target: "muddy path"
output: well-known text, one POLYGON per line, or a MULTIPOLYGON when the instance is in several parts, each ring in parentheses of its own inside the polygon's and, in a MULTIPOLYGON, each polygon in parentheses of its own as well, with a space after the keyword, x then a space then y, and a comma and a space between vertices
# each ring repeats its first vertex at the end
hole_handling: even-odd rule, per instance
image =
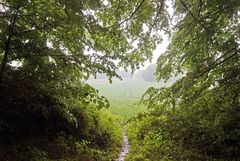
POLYGON ((120 154, 118 158, 119 159, 114 160, 117 161, 124 161, 125 158, 129 151, 130 146, 129 143, 126 133, 127 132, 123 132, 123 146, 120 154))

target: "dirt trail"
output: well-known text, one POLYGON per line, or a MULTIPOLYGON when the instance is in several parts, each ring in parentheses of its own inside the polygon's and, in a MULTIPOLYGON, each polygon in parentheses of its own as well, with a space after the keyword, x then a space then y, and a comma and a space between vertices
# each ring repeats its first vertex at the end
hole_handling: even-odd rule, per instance
POLYGON ((130 148, 128 140, 126 133, 127 132, 123 132, 123 140, 124 144, 123 145, 122 150, 118 158, 119 159, 114 160, 117 161, 124 161, 125 158, 129 151, 129 146, 130 148))

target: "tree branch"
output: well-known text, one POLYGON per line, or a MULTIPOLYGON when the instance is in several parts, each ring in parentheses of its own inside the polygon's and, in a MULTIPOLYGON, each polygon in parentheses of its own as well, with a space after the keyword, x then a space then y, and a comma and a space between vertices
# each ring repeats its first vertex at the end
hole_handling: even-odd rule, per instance
POLYGON ((120 26, 124 23, 130 20, 131 18, 132 20, 132 18, 135 14, 140 8, 143 4, 145 0, 141 0, 143 1, 138 5, 134 11, 130 16, 130 17, 124 20, 117 25, 120 26))
POLYGON ((194 20, 198 23, 207 31, 213 36, 213 32, 212 34, 211 30, 208 29, 199 19, 194 16, 194 15, 185 3, 181 0, 180 1, 181 3, 189 13, 194 20))
POLYGON ((198 17, 200 17, 202 8, 202 0, 199 0, 198 9, 199 7, 198 12, 198 17))
POLYGON ((195 77, 198 78, 206 74, 207 73, 208 73, 215 68, 231 59, 232 58, 240 52, 240 48, 238 49, 230 55, 230 56, 223 60, 217 63, 217 61, 221 59, 223 57, 218 58, 212 65, 200 74, 195 77))
MULTIPOLYGON (((0 68, 0 84, 2 84, 3 73, 4 73, 7 62, 8 57, 10 50, 10 46, 11 40, 13 36, 13 32, 14 26, 16 22, 17 16, 17 12, 19 11, 17 10, 14 15, 11 23, 9 26, 8 31, 8 37, 4 47, 5 51, 3 55, 3 58, 0 65, 1 65, 0 68)), ((18 9, 21 7, 19 5, 18 9)))
POLYGON ((2 2, 0 2, 0 4, 1 6, 11 8, 11 6, 6 4, 2 2))

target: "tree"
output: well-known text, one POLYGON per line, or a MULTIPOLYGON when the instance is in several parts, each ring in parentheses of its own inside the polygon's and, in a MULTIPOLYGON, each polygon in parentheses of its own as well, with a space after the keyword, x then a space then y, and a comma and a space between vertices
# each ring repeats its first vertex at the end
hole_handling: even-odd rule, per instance
POLYGON ((143 77, 145 81, 152 82, 156 81, 155 74, 156 68, 156 64, 152 64, 148 66, 145 71, 143 77))
POLYGON ((134 75, 135 78, 139 79, 143 79, 145 81, 152 82, 156 81, 155 74, 156 68, 156 64, 151 64, 147 66, 146 69, 138 70, 134 75))
POLYGON ((148 114, 143 118, 133 125, 140 134, 134 136, 140 145, 136 145, 137 150, 146 158, 153 160, 169 159, 178 160, 238 160, 239 146, 240 142, 237 136, 239 136, 239 124, 235 123, 239 120, 240 94, 239 96, 240 80, 240 64, 239 31, 240 23, 239 19, 240 3, 236 0, 227 1, 221 0, 198 0, 194 1, 184 0, 173 1, 174 12, 172 17, 175 21, 172 26, 171 41, 166 52, 158 58, 156 73, 158 80, 167 80, 174 75, 183 74, 183 77, 171 86, 159 89, 151 88, 147 90, 142 99, 142 103, 146 104, 149 108, 148 114), (159 140, 153 142, 152 139, 159 140))
POLYGON ((122 2, 110 1, 103 2, 98 0, 91 1, 79 1, 75 0, 70 2, 64 0, 42 1, 31 1, 5 0, 1 2, 1 33, 0 37, 1 41, 0 47, 1 57, 0 80, 4 79, 4 75, 7 65, 14 61, 23 62, 25 59, 34 57, 35 58, 44 57, 51 60, 59 66, 71 64, 75 65, 77 70, 87 76, 94 75, 98 72, 105 73, 110 77, 117 76, 115 71, 118 66, 126 67, 130 66, 133 70, 147 59, 151 59, 151 54, 156 45, 161 39, 161 37, 153 34, 160 28, 167 30, 167 26, 166 15, 160 18, 159 15, 166 11, 165 5, 160 1, 126 1, 122 2), (65 59, 66 64, 57 64, 59 59, 65 59))
POLYGON ((167 16, 159 17, 162 13, 166 12, 166 7, 162 1, 151 1, 143 0, 129 1, 75 0, 0 0, 0 120, 0 160, 91 160, 113 160, 121 140, 120 126, 115 123, 121 121, 108 113, 105 114, 102 108, 110 106, 106 98, 99 96, 95 89, 84 82, 91 75, 95 76, 99 73, 106 74, 110 79, 115 76, 119 77, 116 72, 119 67, 135 69, 146 60, 151 58, 151 54, 157 43, 161 41, 161 37, 155 34, 160 27, 167 31, 167 16))

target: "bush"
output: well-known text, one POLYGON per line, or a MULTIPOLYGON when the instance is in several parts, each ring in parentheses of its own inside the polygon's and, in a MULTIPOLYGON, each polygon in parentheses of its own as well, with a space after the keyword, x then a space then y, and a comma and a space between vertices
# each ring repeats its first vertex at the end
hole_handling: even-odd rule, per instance
POLYGON ((240 89, 228 87, 225 90, 223 86, 222 88, 215 88, 209 90, 199 97, 194 100, 194 103, 186 107, 184 103, 180 103, 178 107, 174 110, 170 107, 157 106, 150 111, 149 114, 133 122, 129 125, 128 132, 129 139, 132 146, 128 160, 134 160, 137 156, 142 156, 142 158, 152 160, 150 161, 173 160, 214 160, 219 161, 226 160, 239 160, 240 144, 240 123, 240 113, 239 94, 237 99, 231 96, 235 93, 240 89), (224 96, 224 98, 219 99, 220 96, 224 96))
POLYGON ((99 97, 90 86, 82 84, 75 84, 74 90, 66 90, 64 94, 60 88, 49 88, 54 86, 51 81, 41 82, 30 80, 26 80, 16 81, 17 74, 12 70, 13 74, 9 74, 9 79, 4 81, 1 87, 0 98, 0 160, 19 161, 23 161, 30 160, 34 161, 45 160, 58 161, 63 160, 65 161, 70 160, 72 161, 81 159, 84 160, 111 160, 117 157, 122 141, 122 128, 120 124, 121 119, 111 114, 104 106, 104 100, 99 97), (85 92, 86 96, 80 95, 75 91, 76 89, 82 92, 85 92))

